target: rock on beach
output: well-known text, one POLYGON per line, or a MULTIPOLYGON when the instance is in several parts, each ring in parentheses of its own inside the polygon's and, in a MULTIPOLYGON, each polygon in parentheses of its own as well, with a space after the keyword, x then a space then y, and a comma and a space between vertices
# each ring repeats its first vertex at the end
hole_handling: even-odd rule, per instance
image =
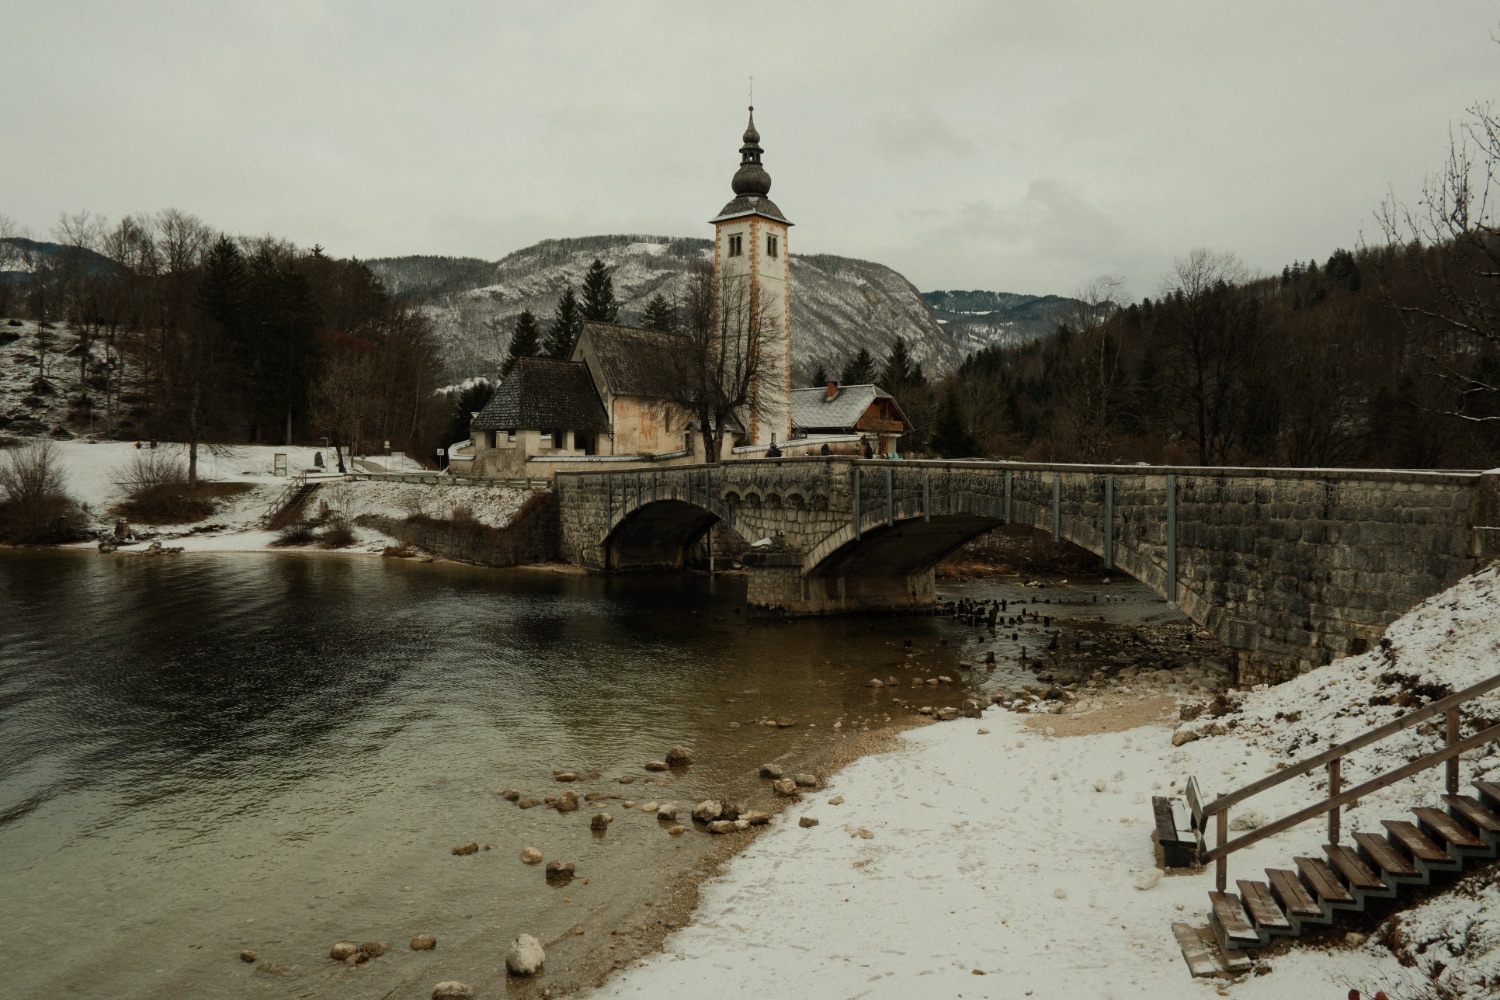
POLYGON ((437 940, 434 935, 428 934, 420 934, 413 937, 410 942, 410 946, 411 950, 418 951, 432 950, 436 948, 437 940))
POLYGON ((506 954, 505 961, 507 970, 511 975, 522 976, 531 976, 541 971, 545 960, 545 954, 542 944, 531 934, 522 934, 513 940, 506 954))
POLYGON ((436 984, 431 995, 433 1000, 465 1000, 472 995, 469 985, 456 981, 446 981, 436 984))

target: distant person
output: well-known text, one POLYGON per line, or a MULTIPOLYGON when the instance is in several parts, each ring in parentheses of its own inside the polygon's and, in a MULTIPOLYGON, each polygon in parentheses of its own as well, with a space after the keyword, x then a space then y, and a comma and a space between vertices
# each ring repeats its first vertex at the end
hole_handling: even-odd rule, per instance
POLYGON ((831 457, 833 453, 829 443, 824 442, 820 449, 820 455, 824 457, 831 457))
POLYGON ((782 453, 776 443, 774 435, 766 453, 766 458, 778 458, 782 457, 782 453))
POLYGON ((861 435, 860 441, 861 452, 864 459, 871 459, 874 457, 874 451, 866 435, 861 435))

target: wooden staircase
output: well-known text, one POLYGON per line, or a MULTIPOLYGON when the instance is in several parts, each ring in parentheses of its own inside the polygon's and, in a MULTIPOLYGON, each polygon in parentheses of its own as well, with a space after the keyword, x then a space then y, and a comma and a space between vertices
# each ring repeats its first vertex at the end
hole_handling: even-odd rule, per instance
POLYGON ((1266 869, 1267 881, 1237 880, 1238 892, 1210 891, 1209 925, 1231 969, 1238 964, 1236 952, 1250 951, 1268 944, 1273 936, 1299 936, 1307 925, 1330 925, 1340 912, 1365 912, 1370 900, 1395 898, 1402 886, 1429 886, 1437 874, 1462 872, 1471 865, 1500 859, 1500 783, 1475 780, 1476 797, 1449 793, 1442 797, 1446 810, 1428 807, 1411 809, 1414 820, 1384 820, 1385 837, 1369 833, 1353 833, 1354 845, 1324 844, 1326 858, 1294 857, 1295 869, 1266 869))
POLYGON ((1500 858, 1500 781, 1473 779, 1474 796, 1459 794, 1459 765, 1462 753, 1500 740, 1500 724, 1462 738, 1460 709, 1466 702, 1500 688, 1500 674, 1370 731, 1203 805, 1196 780, 1189 778, 1186 797, 1201 862, 1215 862, 1216 886, 1210 893, 1209 929, 1220 953, 1214 956, 1187 925, 1173 925, 1194 975, 1250 969, 1247 952, 1268 945, 1273 937, 1297 937, 1310 925, 1329 925, 1342 913, 1364 913, 1375 901, 1396 899, 1404 887, 1425 887, 1500 858), (1446 794, 1441 795, 1441 807, 1417 806, 1405 818, 1382 820, 1384 835, 1357 831, 1347 844, 1340 837, 1340 809, 1378 790, 1440 764, 1446 767, 1446 794), (1319 816, 1327 817, 1328 833, 1322 857, 1293 857, 1293 868, 1265 869, 1266 881, 1236 879, 1237 892, 1226 891, 1228 855, 1319 816), (1348 754, 1439 716, 1447 721, 1442 747, 1357 786, 1342 787, 1341 763, 1348 754), (1328 797, 1230 840, 1229 808, 1288 780, 1326 767, 1328 797), (1216 829, 1216 846, 1208 849, 1205 837, 1211 820, 1216 829))
POLYGON ((322 483, 318 481, 311 481, 304 472, 292 479, 267 508, 261 519, 263 526, 274 530, 283 526, 300 513, 307 501, 322 483))

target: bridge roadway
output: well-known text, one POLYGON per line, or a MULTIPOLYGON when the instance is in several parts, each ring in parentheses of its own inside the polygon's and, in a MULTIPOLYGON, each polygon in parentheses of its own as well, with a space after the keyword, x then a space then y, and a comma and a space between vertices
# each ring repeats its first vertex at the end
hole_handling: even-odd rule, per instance
POLYGON ((562 555, 577 565, 600 571, 684 567, 688 552, 716 524, 745 545, 770 537, 775 544, 746 552, 750 604, 797 614, 917 607, 934 601, 934 565, 963 543, 1002 524, 1027 524, 1099 554, 1103 567, 1129 574, 1218 634, 1239 657, 1240 683, 1280 680, 1339 656, 1366 650, 1394 618, 1500 554, 1500 472, 1106 466, 791 458, 623 472, 560 472, 556 478, 562 555))

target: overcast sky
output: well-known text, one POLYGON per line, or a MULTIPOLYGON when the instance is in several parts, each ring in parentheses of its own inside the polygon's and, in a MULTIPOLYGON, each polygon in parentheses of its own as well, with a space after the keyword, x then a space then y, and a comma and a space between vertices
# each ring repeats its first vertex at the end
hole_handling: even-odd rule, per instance
POLYGON ((177 206, 228 232, 267 233, 361 257, 424 253, 497 258, 543 238, 625 232, 697 236, 729 196, 751 75, 773 198, 793 222, 792 251, 868 258, 897 268, 921 289, 966 288, 1069 294, 1104 274, 1121 276, 1132 296, 1154 293, 1173 258, 1196 246, 1233 251, 1264 272, 1378 235, 1372 214, 1388 190, 1413 198, 1470 104, 1500 97, 1500 6, 1492 0, 1316 2, 884 2, 709 3, 698 0, 495 2, 96 2, 0 0, 0 212, 44 236, 61 212, 87 208, 110 218, 177 206))

